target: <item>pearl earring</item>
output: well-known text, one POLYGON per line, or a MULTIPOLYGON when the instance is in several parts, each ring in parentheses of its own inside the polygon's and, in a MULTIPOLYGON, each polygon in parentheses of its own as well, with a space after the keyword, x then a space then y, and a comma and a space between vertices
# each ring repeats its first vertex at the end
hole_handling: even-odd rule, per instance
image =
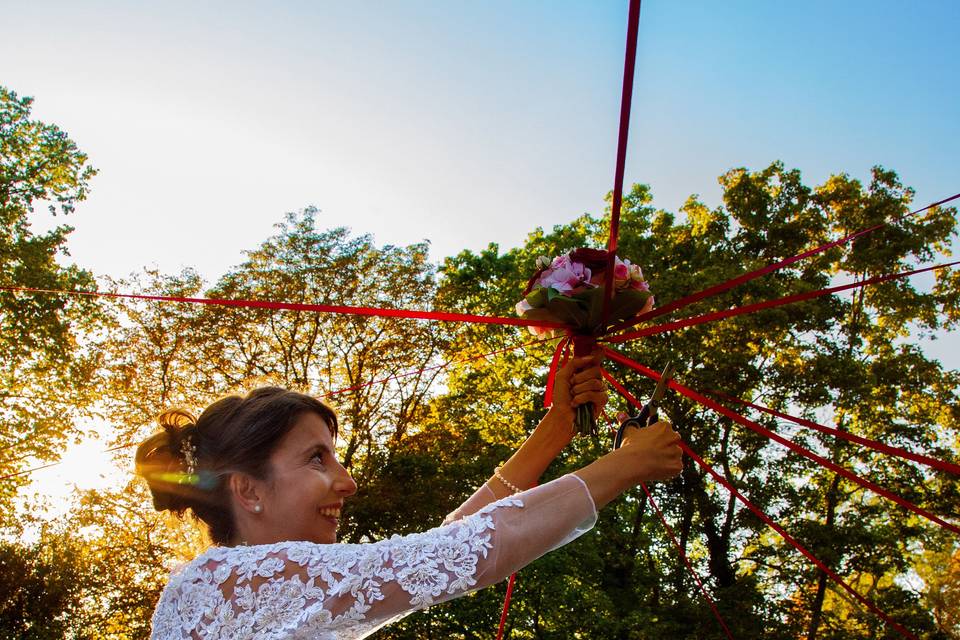
POLYGON ((254 512, 257 513, 261 513, 262 511, 262 505, 258 504, 257 503, 254 507, 254 512))

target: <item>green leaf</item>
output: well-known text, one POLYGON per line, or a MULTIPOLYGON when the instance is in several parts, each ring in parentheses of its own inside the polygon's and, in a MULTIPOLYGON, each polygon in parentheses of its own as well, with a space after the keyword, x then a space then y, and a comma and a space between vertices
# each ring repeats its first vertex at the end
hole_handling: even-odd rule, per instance
POLYGON ((545 289, 548 302, 558 298, 567 299, 571 299, 554 288, 550 287, 545 289))
POLYGON ((650 292, 631 289, 617 292, 611 303, 610 314, 607 322, 612 323, 633 317, 641 311, 651 296, 650 292))
POLYGON ((566 320, 559 318, 550 310, 546 308, 533 308, 535 309, 525 311, 523 314, 523 318, 533 320, 539 320, 551 322, 566 322, 566 320))
POLYGON ((562 322, 572 326, 575 330, 582 330, 588 328, 589 317, 585 304, 578 300, 565 296, 556 296, 548 303, 546 308, 562 322))
POLYGON ((525 300, 534 308, 540 308, 545 306, 548 300, 549 293, 553 289, 546 289, 542 287, 537 287, 526 296, 525 300))

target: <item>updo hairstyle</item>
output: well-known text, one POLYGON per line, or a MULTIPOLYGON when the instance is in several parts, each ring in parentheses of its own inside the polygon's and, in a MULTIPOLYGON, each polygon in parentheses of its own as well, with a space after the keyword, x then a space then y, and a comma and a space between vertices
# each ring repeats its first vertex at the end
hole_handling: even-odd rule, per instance
POLYGON ((234 537, 236 527, 230 499, 228 478, 231 473, 242 472, 264 481, 269 480, 271 472, 269 457, 302 414, 312 412, 318 414, 328 425, 335 439, 338 425, 335 413, 325 403, 308 395, 278 387, 260 387, 243 397, 235 395, 225 397, 208 406, 197 419, 183 409, 167 410, 156 419, 163 430, 146 439, 137 449, 135 460, 136 472, 146 479, 152 494, 154 508, 159 511, 169 510, 181 517, 188 508, 197 519, 206 524, 211 541, 219 545, 228 545, 234 537))

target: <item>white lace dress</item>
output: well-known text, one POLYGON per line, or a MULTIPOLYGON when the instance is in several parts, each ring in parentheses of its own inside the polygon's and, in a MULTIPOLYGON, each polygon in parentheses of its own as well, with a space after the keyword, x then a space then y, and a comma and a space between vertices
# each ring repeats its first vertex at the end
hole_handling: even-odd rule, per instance
POLYGON ((496 583, 547 552, 570 541, 592 528, 598 513, 584 482, 572 474, 496 502, 490 490, 483 486, 436 529, 368 544, 318 544, 294 540, 267 545, 211 548, 173 572, 153 614, 152 640, 212 639, 261 640, 286 638, 320 640, 361 638, 408 613, 496 583))

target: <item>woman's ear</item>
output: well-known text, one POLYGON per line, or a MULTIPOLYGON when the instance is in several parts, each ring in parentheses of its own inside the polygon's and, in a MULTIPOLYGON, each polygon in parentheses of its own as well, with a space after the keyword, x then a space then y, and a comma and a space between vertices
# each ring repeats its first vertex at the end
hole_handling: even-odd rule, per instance
POLYGON ((263 508, 263 485, 250 475, 242 472, 231 473, 229 480, 229 488, 232 499, 239 509, 252 513, 260 513, 263 508))

